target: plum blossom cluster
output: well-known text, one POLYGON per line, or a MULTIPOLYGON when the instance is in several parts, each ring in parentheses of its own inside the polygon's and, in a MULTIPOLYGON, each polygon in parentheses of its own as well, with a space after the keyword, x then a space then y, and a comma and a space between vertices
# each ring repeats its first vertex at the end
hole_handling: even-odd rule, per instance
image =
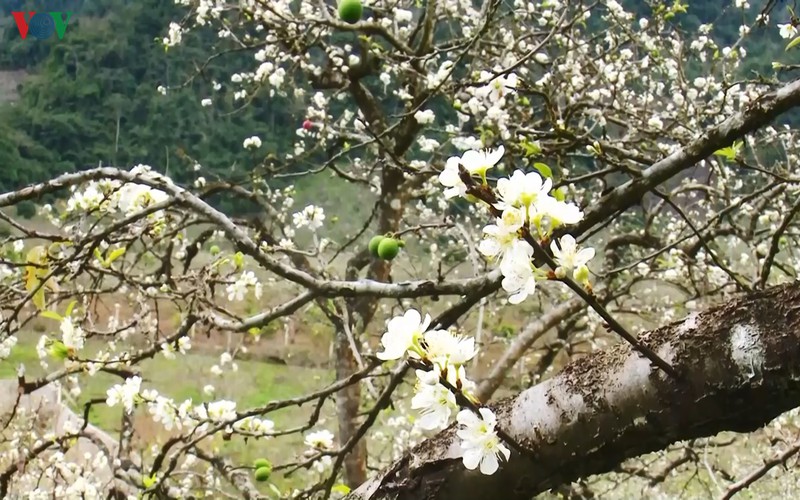
POLYGON ((263 285, 252 271, 244 271, 234 282, 227 286, 226 291, 228 300, 234 302, 232 301, 240 302, 244 300, 248 293, 248 291, 252 289, 257 300, 261 298, 263 291, 263 285))
POLYGON ((110 408, 120 404, 126 413, 131 414, 137 405, 145 405, 154 421, 163 425, 166 430, 189 428, 195 425, 197 433, 206 430, 209 423, 225 423, 228 431, 250 436, 263 437, 270 437, 274 430, 275 426, 273 421, 252 416, 240 417, 237 412, 237 403, 229 400, 219 400, 195 405, 190 398, 178 404, 172 399, 159 394, 156 390, 150 389, 142 390, 142 379, 138 376, 127 378, 123 384, 116 384, 107 391, 106 403, 110 408))
POLYGON ((457 420, 462 427, 457 434, 461 439, 461 447, 464 452, 463 463, 468 469, 473 470, 479 467, 482 474, 491 475, 499 468, 499 457, 509 458, 510 452, 498 437, 494 413, 489 408, 480 408, 478 416, 469 409, 459 411, 458 394, 475 403, 472 393, 476 385, 467 378, 464 365, 477 354, 474 339, 455 334, 448 330, 430 329, 431 317, 427 314, 424 319, 418 311, 411 309, 401 316, 396 316, 389 321, 381 340, 383 351, 376 354, 378 358, 384 360, 395 360, 407 356, 422 363, 427 369, 416 369, 417 382, 411 406, 420 413, 414 424, 425 430, 439 430, 449 425, 452 415, 458 413, 457 420))
POLYGON ((297 228, 308 227, 311 231, 315 231, 320 228, 321 228, 325 219, 325 214, 323 208, 315 205, 308 205, 301 211, 294 213, 292 217, 293 223, 297 228))
MULTIPOLYGON (((554 230, 564 225, 576 224, 582 220, 584 214, 575 203, 565 202, 560 192, 553 192, 552 178, 542 178, 539 173, 517 170, 509 177, 499 179, 496 184, 497 201, 492 206, 499 214, 494 222, 483 229, 484 237, 477 250, 489 260, 498 262, 503 277, 502 286, 510 295, 509 302, 517 305, 535 292, 537 280, 546 279, 548 274, 532 264, 534 248, 526 239, 526 235, 544 241, 549 240, 554 230)), ((498 163, 504 154, 504 147, 490 151, 469 150, 460 157, 456 156, 450 157, 439 177, 440 183, 446 188, 444 194, 446 198, 461 196, 469 197, 466 185, 459 174, 462 167, 470 176, 478 176, 486 186, 486 173, 498 163)), ((576 281, 588 286, 589 272, 587 265, 596 252, 591 248, 580 249, 572 236, 567 235, 549 243, 556 265, 555 276, 563 279, 570 271, 576 281)))
MULTIPOLYGON (((123 183, 113 180, 104 179, 104 180, 89 182, 82 191, 74 190, 67 202, 66 212, 69 214, 99 210, 110 213, 121 213, 125 216, 129 216, 153 205, 166 201, 170 197, 163 191, 144 184, 130 183, 123 183)), ((130 173, 148 180, 172 184, 170 179, 154 171, 151 167, 144 165, 138 165, 131 169, 130 173)), ((161 218, 164 214, 160 211, 149 215, 153 218, 161 218)))

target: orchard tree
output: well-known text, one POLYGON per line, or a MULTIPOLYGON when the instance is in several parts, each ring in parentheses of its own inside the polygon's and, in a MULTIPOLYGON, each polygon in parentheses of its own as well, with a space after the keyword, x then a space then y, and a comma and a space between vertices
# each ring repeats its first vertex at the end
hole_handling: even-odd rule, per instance
POLYGON ((215 30, 220 41, 198 65, 199 79, 225 54, 251 52, 253 62, 214 87, 219 95, 198 96, 197 106, 289 98, 307 111, 287 126, 297 130, 292 154, 281 158, 266 149, 258 130, 240 140, 252 159, 247 178, 213 178, 188 150, 186 168, 196 176, 192 186, 177 185, 156 166, 97 167, 0 195, 1 208, 57 195, 61 201, 42 206, 47 227, 0 215, 8 227, 0 269, 0 358, 6 359, 44 323, 34 361, 19 365, 11 403, 0 418, 0 496, 27 494, 32 498, 283 498, 426 499, 529 498, 550 490, 574 497, 609 494, 624 480, 654 499, 697 479, 711 496, 731 497, 799 452, 793 409, 800 404, 800 288, 795 282, 800 147, 788 113, 800 105, 800 80, 790 80, 797 29, 776 1, 759 8, 741 0, 724 6, 725 14, 743 19, 735 44, 717 43, 712 24, 687 33, 680 27, 686 4, 653 2, 646 17, 635 16, 614 0, 517 2, 320 2, 182 0, 187 16, 170 23, 162 44, 175 51, 188 31, 215 30), (333 375, 313 392, 254 403, 216 397, 257 337, 279 322, 330 326, 333 375), (189 356, 202 337, 227 338, 217 363, 202 369, 218 380, 192 399, 180 400, 150 381, 148 361, 189 356), (348 195, 372 206, 364 218, 336 211, 340 203, 296 205, 295 179, 348 186, 348 195), (74 414, 61 402, 53 422, 43 424, 42 391, 76 397, 96 379, 112 380, 103 396, 83 400, 74 414), (771 65, 746 49, 756 34, 788 51, 771 65), (226 443, 253 446, 266 440, 266 455, 246 464, 226 443), (245 215, 220 212, 214 200, 234 198, 255 208, 245 215), (291 407, 306 408, 307 420, 278 425, 274 416, 291 407), (92 418, 99 406, 113 413, 118 426, 103 433, 92 418), (165 433, 144 437, 140 420, 156 424, 165 433), (278 461, 279 447, 293 447, 292 459, 278 461), (725 457, 732 445, 752 456, 725 457), (677 487, 669 478, 687 472, 677 487), (716 438, 724 430, 743 434, 716 438))

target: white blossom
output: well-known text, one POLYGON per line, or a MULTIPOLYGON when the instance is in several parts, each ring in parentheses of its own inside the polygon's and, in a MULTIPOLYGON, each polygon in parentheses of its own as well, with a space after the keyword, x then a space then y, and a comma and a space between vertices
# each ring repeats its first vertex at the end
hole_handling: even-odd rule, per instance
POLYGON ((478 175, 485 180, 486 172, 498 163, 504 154, 504 147, 500 145, 499 149, 482 151, 472 150, 467 151, 460 157, 450 157, 447 161, 444 170, 440 173, 439 178, 440 183, 447 188, 444 193, 446 198, 451 198, 457 196, 463 196, 466 192, 466 186, 460 178, 459 166, 463 166, 466 171, 471 175, 478 175))
POLYGON ((248 138, 243 141, 243 147, 246 149, 257 149, 261 147, 262 143, 261 139, 257 136, 253 136, 248 138))
POLYGON ((464 454, 462 458, 465 467, 470 470, 478 468, 484 475, 493 475, 499 467, 498 457, 502 455, 506 461, 510 456, 510 451, 500 440, 495 429, 496 423, 496 418, 493 412, 487 408, 479 409, 480 417, 470 410, 461 410, 457 416, 457 422, 463 426, 456 434, 461 440, 460 446, 464 454))
POLYGON ((305 437, 305 445, 318 450, 331 450, 333 447, 334 434, 324 428, 323 430, 308 433, 305 437))
POLYGON ((551 242, 550 247, 558 267, 555 272, 558 277, 564 277, 567 272, 583 267, 594 257, 596 251, 592 248, 585 248, 579 250, 576 241, 572 235, 565 235, 559 239, 557 246, 556 241, 551 242))
POLYGON ((422 370, 416 370, 418 381, 416 386, 417 390, 411 402, 411 409, 419 410, 420 416, 413 424, 425 430, 438 430, 447 426, 451 416, 458 408, 454 394, 439 382, 439 376, 437 372, 426 372, 422 370))
POLYGON ((404 315, 395 317, 390 320, 387 325, 387 331, 382 335, 381 342, 384 350, 376 354, 378 358, 384 360, 393 360, 401 358, 408 350, 414 347, 427 329, 431 321, 430 315, 425 315, 424 321, 419 312, 414 309, 410 309, 404 315))
POLYGON ((140 391, 142 379, 138 375, 125 380, 124 385, 117 384, 107 390, 107 396, 106 403, 110 408, 121 403, 127 413, 131 413, 135 404, 136 398, 140 391))
POLYGON ((302 227, 308 227, 310 230, 315 231, 322 227, 325 217, 324 210, 320 207, 313 205, 307 205, 302 211, 294 213, 292 218, 295 226, 299 228, 302 227))

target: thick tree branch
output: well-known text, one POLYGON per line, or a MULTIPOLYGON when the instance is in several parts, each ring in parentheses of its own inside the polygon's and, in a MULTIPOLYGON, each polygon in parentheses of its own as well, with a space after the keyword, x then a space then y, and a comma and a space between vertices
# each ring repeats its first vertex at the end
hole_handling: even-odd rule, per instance
POLYGON ((505 500, 528 499, 536 494, 588 475, 609 471, 628 458, 661 449, 676 441, 708 436, 723 431, 749 432, 757 429, 785 411, 800 405, 800 284, 793 284, 755 293, 640 336, 640 340, 673 365, 683 377, 677 380, 666 376, 627 344, 575 361, 556 376, 494 406, 501 426, 518 442, 529 448, 525 456, 516 453, 491 477, 464 468, 454 426, 423 443, 389 469, 354 492, 349 499, 483 499, 502 492, 505 500))

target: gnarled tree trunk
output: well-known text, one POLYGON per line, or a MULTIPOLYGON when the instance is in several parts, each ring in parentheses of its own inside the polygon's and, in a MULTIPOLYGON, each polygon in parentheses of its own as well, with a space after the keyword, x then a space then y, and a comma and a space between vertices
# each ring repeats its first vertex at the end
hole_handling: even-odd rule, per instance
POLYGON ((560 374, 494 406, 500 426, 524 447, 525 453, 512 452, 511 460, 490 477, 464 468, 453 426, 415 448, 398 462, 350 495, 350 499, 446 499, 463 500, 490 498, 499 494, 506 500, 521 500, 578 478, 609 471, 625 459, 664 448, 676 441, 708 436, 723 431, 749 432, 757 429, 781 413, 800 405, 800 284, 792 284, 755 293, 640 336, 641 341, 673 365, 682 376, 675 381, 624 344, 569 364, 560 374))

